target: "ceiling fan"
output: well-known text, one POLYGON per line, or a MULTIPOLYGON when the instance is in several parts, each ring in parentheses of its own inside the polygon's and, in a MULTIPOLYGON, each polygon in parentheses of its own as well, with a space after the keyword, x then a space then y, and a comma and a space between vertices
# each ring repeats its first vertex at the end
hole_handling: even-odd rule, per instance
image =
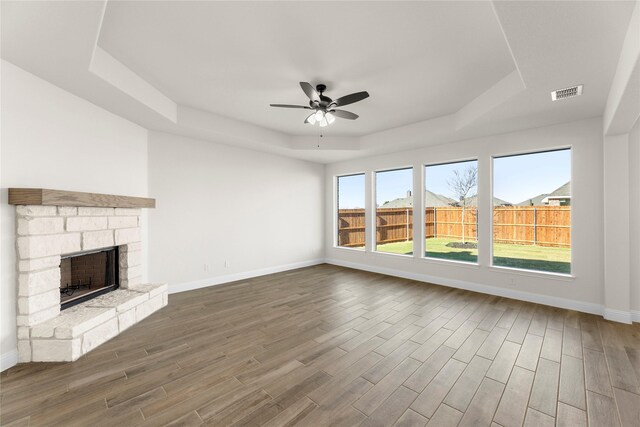
POLYGON ((314 111, 305 119, 304 123, 313 125, 317 122, 320 127, 324 127, 334 122, 336 117, 352 120, 358 119, 358 115, 348 111, 335 109, 340 107, 357 102, 369 97, 368 92, 364 91, 351 94, 333 100, 323 94, 326 89, 326 85, 322 84, 318 84, 315 89, 309 82, 300 82, 300 85, 305 94, 310 98, 309 106, 282 104, 269 104, 273 107, 306 109, 314 111))

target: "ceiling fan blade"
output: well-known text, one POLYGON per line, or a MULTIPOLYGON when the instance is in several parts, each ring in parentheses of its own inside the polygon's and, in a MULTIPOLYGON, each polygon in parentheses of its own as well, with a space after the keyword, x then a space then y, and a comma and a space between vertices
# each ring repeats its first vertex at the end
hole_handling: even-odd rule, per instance
POLYGON ((285 104, 270 104, 271 107, 290 108, 307 109, 311 109, 310 107, 306 106, 293 105, 285 104))
POLYGON ((369 92, 363 91, 344 96, 337 99, 332 102, 332 105, 337 106, 343 106, 357 102, 369 97, 369 92))
POLYGON ((300 82, 299 84, 304 92, 309 98, 311 100, 316 102, 320 102, 320 97, 316 90, 315 89, 310 83, 306 82, 300 82))
POLYGON ((356 114, 348 111, 342 110, 331 110, 330 112, 336 116, 342 118, 352 120, 358 119, 356 118, 360 117, 356 114))

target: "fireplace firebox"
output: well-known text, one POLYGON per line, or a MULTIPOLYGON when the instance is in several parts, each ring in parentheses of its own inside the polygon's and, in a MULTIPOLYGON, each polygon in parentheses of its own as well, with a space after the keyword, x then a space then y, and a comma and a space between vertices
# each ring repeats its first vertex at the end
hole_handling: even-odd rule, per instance
POLYGON ((117 246, 109 248, 65 255, 61 256, 60 271, 60 306, 62 310, 119 288, 119 252, 117 246))

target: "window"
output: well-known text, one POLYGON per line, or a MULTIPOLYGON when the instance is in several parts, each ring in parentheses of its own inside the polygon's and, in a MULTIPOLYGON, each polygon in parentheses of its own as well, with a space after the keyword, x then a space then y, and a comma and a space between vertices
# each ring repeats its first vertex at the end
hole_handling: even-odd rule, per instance
POLYGON ((425 193, 424 197, 425 215, 425 257, 477 263, 477 160, 466 161, 425 166, 425 193))
POLYGON ((365 174, 357 174, 337 177, 337 246, 359 249, 364 249, 365 245, 365 174))
POLYGON ((536 153, 493 158, 493 265, 507 267, 548 272, 569 274, 571 270, 571 149, 565 149, 536 153))
POLYGON ((380 172, 376 172, 376 251, 390 253, 409 255, 413 253, 413 243, 412 239, 413 225, 413 198, 412 194, 413 182, 413 168, 407 168, 380 172))

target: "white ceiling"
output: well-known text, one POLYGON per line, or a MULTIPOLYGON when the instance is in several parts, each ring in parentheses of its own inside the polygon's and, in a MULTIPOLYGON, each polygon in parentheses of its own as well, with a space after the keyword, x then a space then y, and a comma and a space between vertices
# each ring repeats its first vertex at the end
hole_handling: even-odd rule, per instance
POLYGON ((65 1, 23 2, 1 1, 2 58, 69 91, 149 129, 242 146, 320 162, 330 162, 602 115, 634 4, 630 1, 364 2, 146 2, 65 1), (372 97, 344 108, 362 116, 357 121, 339 120, 325 130, 324 146, 317 150, 317 127, 303 125, 305 111, 270 108, 269 103, 304 104, 306 99, 297 82, 327 83, 327 95, 334 98, 365 89, 372 97), (552 104, 549 91, 582 83, 584 96, 552 104))
POLYGON ((362 116, 356 121, 339 120, 330 128, 333 135, 362 135, 455 112, 515 69, 490 2, 370 2, 197 2, 186 4, 178 2, 114 2, 107 5, 98 44, 113 56, 172 99, 181 104, 235 118, 293 135, 314 135, 318 129, 303 123, 308 111, 272 109, 270 103, 306 105, 308 101, 297 82, 325 83, 328 88, 326 94, 333 98, 363 90, 369 91, 371 98, 344 108, 362 116))

